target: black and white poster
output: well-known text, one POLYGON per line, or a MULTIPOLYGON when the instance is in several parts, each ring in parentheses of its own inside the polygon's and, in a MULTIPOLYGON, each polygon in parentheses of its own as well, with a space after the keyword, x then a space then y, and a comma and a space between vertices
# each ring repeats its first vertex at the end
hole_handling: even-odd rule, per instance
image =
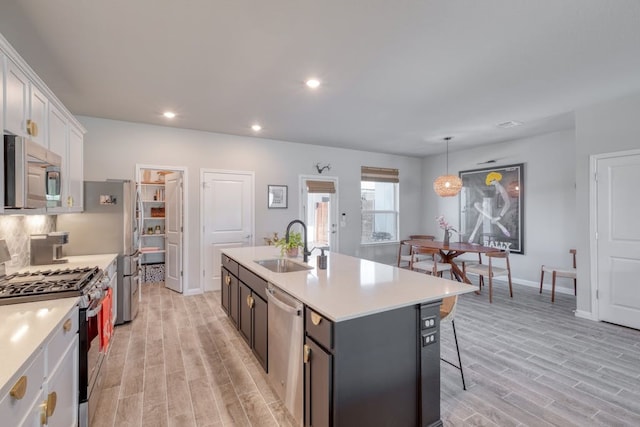
POLYGON ((460 237, 462 242, 478 244, 504 250, 508 250, 512 253, 524 254, 523 220, 524 180, 524 164, 511 165, 459 172, 463 185, 460 195, 460 237))

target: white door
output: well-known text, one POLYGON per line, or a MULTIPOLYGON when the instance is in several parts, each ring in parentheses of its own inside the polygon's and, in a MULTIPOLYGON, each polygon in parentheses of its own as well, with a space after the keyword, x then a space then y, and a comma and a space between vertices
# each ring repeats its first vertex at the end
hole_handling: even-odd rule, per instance
POLYGON ((204 172, 202 176, 203 194, 202 192, 203 204, 202 220, 203 226, 203 274, 204 280, 203 289, 207 291, 220 289, 221 249, 227 248, 253 245, 254 225, 254 176, 252 172, 204 172))
POLYGON ((182 172, 173 172, 165 176, 165 252, 166 257, 165 270, 165 287, 180 293, 183 291, 182 274, 183 255, 182 248, 183 221, 182 206, 182 172))
POLYGON ((597 177, 597 283, 599 319, 633 328, 640 329, 640 294, 638 285, 640 276, 640 205, 637 188, 640 181, 640 154, 599 158, 596 165, 597 177))
POLYGON ((300 216, 307 226, 308 236, 308 246, 309 250, 315 247, 322 247, 329 250, 338 252, 338 185, 337 178, 330 177, 308 176, 300 176, 300 183, 301 193, 300 204, 300 216))

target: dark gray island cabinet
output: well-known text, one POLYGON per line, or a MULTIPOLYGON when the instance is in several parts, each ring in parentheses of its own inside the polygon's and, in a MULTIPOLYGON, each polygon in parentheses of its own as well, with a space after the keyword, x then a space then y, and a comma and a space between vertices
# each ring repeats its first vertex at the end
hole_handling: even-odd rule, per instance
POLYGON ((327 270, 317 270, 313 259, 309 264, 313 268, 307 271, 274 273, 254 261, 278 257, 277 252, 271 247, 224 249, 222 257, 222 306, 264 368, 268 367, 266 283, 270 283, 302 302, 304 306, 304 332, 298 340, 303 349, 299 367, 304 373, 304 425, 316 427, 387 426, 399 427, 440 426, 440 368, 439 309, 443 297, 474 291, 473 287, 448 280, 338 254, 330 254, 327 270))
POLYGON ((440 301, 428 304, 406 307, 335 323, 327 320, 310 308, 305 307, 305 341, 303 355, 305 382, 304 410, 306 426, 442 426, 440 419, 440 390, 439 311, 440 301))
POLYGON ((267 352, 267 327, 268 323, 267 316, 266 286, 267 282, 228 257, 222 254, 222 272, 221 305, 246 342, 265 371, 268 367, 267 352))

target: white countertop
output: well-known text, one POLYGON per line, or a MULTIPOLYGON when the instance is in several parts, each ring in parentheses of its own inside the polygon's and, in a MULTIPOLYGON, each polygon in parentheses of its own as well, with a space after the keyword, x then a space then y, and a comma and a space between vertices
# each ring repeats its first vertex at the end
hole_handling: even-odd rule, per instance
POLYGON ((6 395, 17 379, 22 366, 30 363, 31 359, 53 333, 55 328, 73 308, 78 302, 78 297, 68 298, 0 306, 0 399, 6 395))
POLYGON ((88 267, 98 266, 102 270, 106 269, 113 260, 118 254, 97 254, 95 255, 69 256, 61 259, 65 259, 68 261, 64 263, 49 264, 47 265, 33 265, 16 269, 7 268, 7 274, 11 274, 15 272, 38 271, 53 270, 62 270, 71 268, 88 267))
MULTIPOLYGON (((328 265, 326 270, 321 270, 316 267, 316 252, 310 256, 308 264, 314 268, 307 271, 280 273, 275 273, 261 266, 253 261, 280 257, 280 250, 272 246, 225 248, 222 252, 242 265, 333 321, 342 321, 406 306, 442 299, 443 297, 462 294, 474 291, 475 287, 462 283, 429 275, 336 253, 328 253, 328 265)), ((294 260, 302 264, 302 256, 294 260)))

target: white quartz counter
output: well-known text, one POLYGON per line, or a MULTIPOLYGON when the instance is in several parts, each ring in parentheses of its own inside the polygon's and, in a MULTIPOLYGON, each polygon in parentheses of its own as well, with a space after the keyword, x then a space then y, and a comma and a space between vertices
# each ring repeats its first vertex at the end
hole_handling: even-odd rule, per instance
POLYGON ((118 254, 97 254, 95 255, 70 256, 63 258, 68 262, 45 265, 34 265, 12 270, 7 267, 7 274, 10 274, 14 272, 38 271, 53 270, 62 270, 71 268, 90 267, 98 266, 102 270, 106 269, 113 260, 118 254))
MULTIPOLYGON (((220 250, 225 254, 247 268, 333 321, 342 321, 406 306, 442 299, 443 297, 462 294, 474 291, 475 287, 462 283, 429 275, 336 253, 328 253, 328 265, 326 270, 321 270, 316 267, 316 253, 310 256, 308 264, 314 268, 307 271, 280 273, 275 273, 253 261, 280 257, 280 249, 270 246, 257 247, 233 248, 220 250)), ((302 257, 294 260, 302 264, 302 257)))
POLYGON ((31 359, 54 332, 55 328, 73 308, 78 302, 78 297, 0 306, 0 399, 6 395, 17 379, 17 375, 23 366, 31 362, 31 359))

